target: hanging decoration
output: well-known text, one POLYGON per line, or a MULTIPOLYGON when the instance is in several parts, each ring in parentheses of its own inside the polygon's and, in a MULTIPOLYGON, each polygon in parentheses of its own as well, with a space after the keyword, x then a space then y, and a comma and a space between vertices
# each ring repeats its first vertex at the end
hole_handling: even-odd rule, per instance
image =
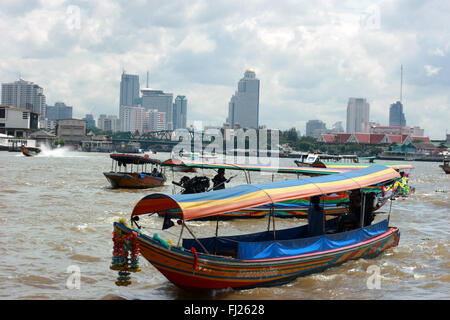
MULTIPOLYGON (((110 269, 118 271, 118 275, 116 283, 117 286, 127 286, 131 283, 130 272, 137 272, 141 271, 139 264, 139 253, 140 253, 137 236, 138 236, 136 231, 126 233, 114 226, 113 235, 113 255, 110 269)), ((118 222, 124 223, 124 221, 120 221, 118 222)))

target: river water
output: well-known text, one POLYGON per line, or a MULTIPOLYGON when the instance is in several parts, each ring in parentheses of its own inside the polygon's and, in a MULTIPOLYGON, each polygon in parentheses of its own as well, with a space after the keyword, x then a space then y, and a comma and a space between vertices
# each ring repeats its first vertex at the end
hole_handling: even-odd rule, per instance
MULTIPOLYGON (((252 300, 333 299, 401 299, 450 299, 449 213, 450 209, 450 175, 446 175, 436 162, 412 162, 415 168, 409 172, 411 184, 415 187, 415 193, 407 200, 397 200, 392 203, 390 224, 400 228, 401 236, 399 246, 391 249, 376 258, 351 261, 318 274, 301 277, 288 284, 276 287, 245 290, 221 290, 198 295, 176 288, 150 264, 141 258, 142 272, 132 274, 132 285, 118 288, 115 284, 117 272, 109 270, 112 248, 112 223, 121 217, 128 219, 134 206, 142 197, 155 191, 168 193, 179 192, 170 182, 187 174, 169 172, 165 187, 143 190, 112 189, 102 173, 111 169, 109 154, 74 152, 62 148, 44 152, 35 157, 25 157, 19 153, 1 151, 0 157, 0 299, 140 299, 163 300, 190 299, 252 300)), ((262 231, 267 228, 267 219, 223 221, 219 223, 219 233, 224 234, 262 231)), ((178 226, 161 232, 162 219, 156 218, 145 224, 145 232, 156 233, 165 240, 178 241, 178 226)), ((198 236, 213 236, 216 222, 191 222, 192 229, 198 236)), ((305 222, 300 219, 276 219, 277 229, 305 222)), ((273 176, 253 173, 251 182, 270 182, 273 176)), ((227 187, 245 183, 245 177, 240 173, 227 187)), ((294 166, 293 159, 281 159, 281 165, 294 166)), ((154 155, 161 160, 169 158, 168 152, 154 155)), ((277 175, 275 181, 295 177, 287 175, 277 175)), ((202 173, 212 178, 214 172, 206 170, 202 173)), ((389 209, 387 205, 381 209, 385 217, 389 209)), ((235 173, 227 172, 228 177, 235 173)))

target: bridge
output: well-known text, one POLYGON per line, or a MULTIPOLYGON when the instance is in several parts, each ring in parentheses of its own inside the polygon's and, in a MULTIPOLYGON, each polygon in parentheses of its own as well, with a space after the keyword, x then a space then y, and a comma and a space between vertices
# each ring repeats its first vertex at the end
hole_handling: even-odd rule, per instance
MULTIPOLYGON (((182 139, 176 140, 172 140, 173 134, 174 136, 174 131, 168 130, 161 131, 146 132, 139 136, 134 136, 131 132, 123 133, 122 132, 121 137, 115 137, 110 140, 116 144, 125 142, 128 143, 132 142, 136 142, 140 144, 141 148, 146 149, 152 149, 170 151, 175 145, 179 144, 182 139)), ((186 130, 189 134, 189 139, 190 137, 192 148, 194 145, 194 131, 186 130)), ((203 140, 203 146, 210 144, 210 140, 203 140)))

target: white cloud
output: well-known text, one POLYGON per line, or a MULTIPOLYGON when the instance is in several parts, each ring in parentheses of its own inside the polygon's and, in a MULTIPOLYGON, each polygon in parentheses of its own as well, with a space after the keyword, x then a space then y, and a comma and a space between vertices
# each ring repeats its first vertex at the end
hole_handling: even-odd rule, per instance
POLYGON ((426 65, 424 66, 427 76, 432 76, 438 74, 438 73, 440 70, 440 68, 431 66, 432 65, 426 65))

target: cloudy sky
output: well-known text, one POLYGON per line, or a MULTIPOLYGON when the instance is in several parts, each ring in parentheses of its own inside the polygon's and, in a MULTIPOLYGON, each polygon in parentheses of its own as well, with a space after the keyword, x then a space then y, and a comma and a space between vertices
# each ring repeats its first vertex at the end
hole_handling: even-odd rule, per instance
POLYGON ((74 117, 81 118, 88 112, 97 117, 101 113, 118 115, 120 77, 123 70, 140 76, 142 86, 146 86, 146 74, 149 70, 149 87, 188 97, 188 122, 201 121, 207 125, 221 125, 227 117, 228 103, 246 69, 253 68, 261 82, 260 103, 260 124, 283 129, 295 127, 304 133, 307 120, 320 119, 330 127, 339 120, 345 126, 348 97, 365 97, 370 104, 370 120, 387 126, 389 105, 400 98, 400 66, 403 65, 403 101, 407 125, 420 126, 431 139, 444 139, 446 130, 450 131, 449 119, 450 103, 450 30, 448 26, 450 3, 445 1, 311 1, 193 0, 187 1, 101 0, 97 1, 79 0, 0 0, 0 79, 2 83, 15 81, 20 77, 43 87, 49 106, 60 100, 74 107, 74 117))

